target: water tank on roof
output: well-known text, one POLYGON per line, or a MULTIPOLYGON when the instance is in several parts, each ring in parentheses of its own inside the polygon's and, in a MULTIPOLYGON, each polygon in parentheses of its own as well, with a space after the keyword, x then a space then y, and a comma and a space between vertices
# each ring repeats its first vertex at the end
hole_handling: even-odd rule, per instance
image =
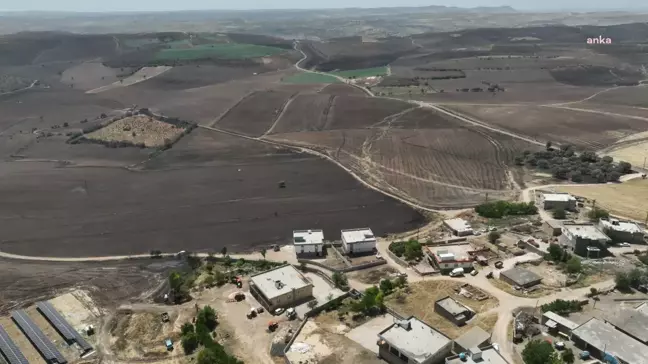
POLYGON ((466 353, 463 352, 459 354, 459 356, 460 360, 465 361, 466 361, 467 356, 466 353))

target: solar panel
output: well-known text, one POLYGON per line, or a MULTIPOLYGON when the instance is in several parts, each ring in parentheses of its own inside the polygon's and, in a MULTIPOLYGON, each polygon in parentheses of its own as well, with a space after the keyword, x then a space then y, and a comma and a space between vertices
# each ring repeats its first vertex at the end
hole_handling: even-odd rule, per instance
POLYGON ((6 359, 8 364, 29 364, 29 363, 22 353, 9 336, 2 326, 0 326, 0 350, 6 359))
POLYGON ((66 364, 67 360, 62 355, 54 345, 43 333, 29 317, 24 310, 18 310, 11 313, 12 318, 33 344, 45 359, 49 363, 66 364))
POLYGON ((92 350, 92 346, 72 327, 69 323, 53 306, 49 301, 41 301, 36 304, 38 309, 45 317, 68 342, 76 342, 82 349, 85 352, 92 350))

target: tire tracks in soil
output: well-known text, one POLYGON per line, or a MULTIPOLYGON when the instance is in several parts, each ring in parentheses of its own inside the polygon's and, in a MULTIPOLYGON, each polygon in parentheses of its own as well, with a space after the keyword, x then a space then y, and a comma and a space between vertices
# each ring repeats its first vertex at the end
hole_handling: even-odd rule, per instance
POLYGON ((272 132, 278 124, 293 101, 299 94, 299 92, 295 92, 297 93, 292 94, 288 100, 283 104, 281 108, 281 112, 279 114, 275 119, 271 127, 260 137, 264 137, 272 133, 272 132))

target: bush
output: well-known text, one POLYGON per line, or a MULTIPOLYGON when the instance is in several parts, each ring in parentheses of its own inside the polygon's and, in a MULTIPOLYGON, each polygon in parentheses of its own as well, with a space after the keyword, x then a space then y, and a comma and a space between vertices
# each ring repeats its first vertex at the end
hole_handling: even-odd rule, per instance
POLYGON ((181 340, 181 344, 186 355, 192 354, 199 346, 199 341, 197 336, 195 332, 192 331, 182 335, 181 340))
POLYGON ((567 215, 565 210, 563 209, 556 209, 552 211, 552 215, 554 219, 563 220, 561 219, 566 219, 567 215))
POLYGON ((615 279, 616 288, 619 290, 624 291, 629 291, 631 286, 630 279, 628 274, 624 272, 617 272, 615 279))
POLYGON ((387 278, 380 281, 380 290, 385 294, 383 295, 388 295, 393 291, 394 287, 392 281, 389 279, 387 278))
POLYGON ((526 203, 524 202, 516 203, 518 202, 498 201, 494 201, 492 202, 488 202, 477 206, 475 210, 479 215, 488 218, 501 218, 510 215, 533 215, 538 213, 538 209, 533 202, 526 203))
POLYGON ((562 352, 561 357, 562 361, 566 364, 573 364, 575 361, 575 356, 571 348, 567 348, 566 350, 562 352))
POLYGON ((580 259, 574 256, 566 262, 566 269, 568 273, 578 273, 582 271, 582 265, 580 259))
POLYGON ((349 288, 348 284, 348 280, 345 274, 340 272, 334 272, 331 278, 332 278, 333 282, 334 283, 336 288, 343 290, 348 290, 349 288))
POLYGON ((407 260, 414 260, 423 257, 423 253, 421 244, 417 240, 411 239, 407 241, 392 242, 388 249, 398 257, 403 257, 407 260))
POLYGON ((489 233, 488 238, 489 242, 493 244, 494 244, 501 238, 501 234, 500 233, 496 231, 493 231, 489 233))
POLYGON ((522 356, 525 364, 547 364, 551 362, 551 357, 554 352, 553 346, 549 342, 542 340, 531 340, 527 345, 522 352, 522 356))
POLYGON ((190 333, 194 333, 194 325, 188 322, 181 326, 181 337, 190 333))
POLYGON ((547 304, 542 305, 541 308, 542 312, 548 312, 550 311, 562 316, 565 316, 573 312, 578 312, 582 310, 580 303, 576 300, 571 300, 567 301, 567 300, 558 299, 547 304))
POLYGON ((548 255, 546 258, 557 263, 564 262, 568 262, 571 258, 571 254, 569 253, 564 249, 560 246, 556 244, 550 244, 548 250, 548 255))
POLYGON ((593 221, 597 221, 601 219, 605 219, 609 218, 609 212, 603 209, 596 207, 594 208, 588 212, 588 218, 593 221))

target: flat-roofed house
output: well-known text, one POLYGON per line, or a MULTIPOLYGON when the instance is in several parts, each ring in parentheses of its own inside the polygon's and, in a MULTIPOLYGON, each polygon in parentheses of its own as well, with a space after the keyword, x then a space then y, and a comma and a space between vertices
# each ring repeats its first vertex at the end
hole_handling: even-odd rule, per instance
POLYGON ((297 257, 315 257, 323 255, 324 237, 322 230, 295 230, 293 233, 293 243, 297 257))
POLYGON ((448 296, 435 302, 434 311, 452 322, 458 326, 462 326, 475 315, 471 309, 450 297, 448 296))
POLYGON ((454 235, 459 236, 465 236, 473 234, 473 230, 469 223, 465 220, 460 218, 455 218, 453 219, 444 220, 443 223, 454 235))
POLYGON ((577 201, 575 197, 568 193, 543 193, 541 196, 542 205, 545 210, 559 209, 568 210, 575 210, 577 201))
POLYGON ((611 239, 601 231, 593 224, 589 223, 571 223, 565 222, 562 229, 562 233, 559 238, 559 243, 569 248, 576 254, 580 256, 594 258, 601 257, 606 250, 611 239))
POLYGON ((625 242, 635 244, 644 244, 644 230, 635 223, 612 218, 608 220, 599 220, 599 228, 615 243, 621 243, 625 242))
POLYGON ((361 228, 357 229, 349 229, 341 231, 342 247, 346 254, 364 254, 373 253, 376 248, 376 238, 370 228, 361 228))
POLYGON ((274 310, 281 307, 285 308, 294 306, 312 299, 313 295, 313 285, 304 275, 291 265, 283 265, 250 277, 250 292, 258 301, 270 311, 274 310))
POLYGON ((378 334, 379 357, 388 363, 393 364, 440 364, 444 362, 445 358, 451 355, 452 340, 432 327, 412 316, 406 319, 397 321, 378 334))

